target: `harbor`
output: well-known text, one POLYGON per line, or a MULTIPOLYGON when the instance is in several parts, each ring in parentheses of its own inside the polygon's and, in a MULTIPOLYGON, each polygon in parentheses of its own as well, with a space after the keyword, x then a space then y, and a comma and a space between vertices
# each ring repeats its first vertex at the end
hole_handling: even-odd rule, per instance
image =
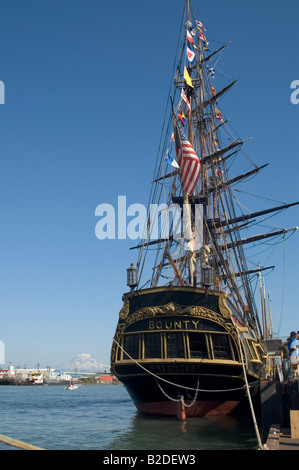
POLYGON ((112 384, 118 382, 109 371, 95 373, 97 372, 70 371, 64 372, 59 369, 53 369, 49 368, 43 369, 35 368, 37 369, 23 368, 25 369, 15 368, 10 362, 7 369, 0 369, 0 385, 39 386, 59 386, 63 385, 67 386, 71 383, 90 384, 112 384))
MULTIPOLYGON (((260 451, 251 416, 231 417, 190 418, 182 422, 175 418, 151 419, 138 415, 124 387, 107 385, 103 387, 90 385, 69 393, 62 387, 26 387, 10 386, 1 388, 2 406, 2 421, 0 441, 0 450, 16 449, 27 450, 109 450, 113 452, 120 450, 167 450, 174 453, 179 450, 187 450, 196 453, 201 450, 231 450, 260 451), (22 412, 22 421, 18 420, 22 412), (54 409, 56 418, 53 420, 54 409)), ((299 450, 299 440, 292 435, 291 424, 291 415, 292 407, 298 414, 298 381, 287 384, 281 384, 276 381, 270 380, 262 384, 263 414, 257 415, 263 447, 262 451, 281 450, 299 450), (261 429, 264 422, 264 433, 261 429)))
POLYGON ((203 451, 249 452, 259 462, 272 451, 299 450, 299 327, 297 323, 298 237, 298 172, 297 168, 298 104, 294 98, 299 89, 293 60, 299 32, 294 4, 223 1, 204 4, 201 0, 166 0, 157 7, 153 2, 81 2, 16 0, 2 5, 0 105, 2 132, 0 138, 2 218, 0 377, 0 450, 95 451, 96 464, 125 464, 133 467, 139 463, 202 464, 203 451), (283 58, 284 64, 278 67, 277 57, 283 58))
MULTIPOLYGON (((203 450, 257 450, 257 442, 251 416, 240 417, 226 416, 199 418, 190 418, 184 421, 169 417, 151 419, 137 414, 125 387, 116 385, 87 385, 70 392, 63 387, 25 387, 13 386, 1 387, 1 435, 47 450, 71 450, 126 451, 156 451, 193 453, 203 450)), ((0 451, 14 449, 3 442, 0 446, 0 451)))
MULTIPOLYGON (((276 339, 267 341, 268 350, 267 377, 260 382, 260 391, 252 409, 248 406, 247 412, 243 415, 227 417, 187 418, 182 419, 156 418, 158 426, 167 428, 171 422, 178 434, 208 426, 205 431, 209 437, 208 427, 213 431, 215 426, 226 429, 230 440, 230 445, 233 449, 236 429, 240 429, 240 434, 249 432, 248 447, 243 450, 261 450, 265 451, 278 450, 299 450, 299 386, 298 375, 288 379, 282 372, 281 349, 283 341, 276 339)), ((35 408, 38 402, 45 400, 53 409, 57 406, 56 397, 65 409, 87 399, 93 398, 94 402, 91 412, 98 414, 94 406, 97 402, 109 405, 110 399, 115 405, 115 413, 120 412, 119 425, 126 436, 126 424, 121 420, 126 419, 132 420, 142 440, 143 427, 152 426, 152 420, 137 413, 124 387, 109 373, 63 373, 57 369, 39 370, 26 369, 26 376, 23 369, 15 369, 10 363, 8 368, 0 370, 0 380, 14 379, 15 381, 7 384, 0 389, 9 392, 2 394, 3 406, 6 407, 5 395, 12 398, 18 409, 17 401, 23 397, 17 390, 26 390, 26 402, 32 402, 32 417, 36 414, 35 408), (70 383, 70 378, 72 384, 77 384, 70 396, 64 385, 70 383), (124 415, 123 403, 128 407, 129 415, 124 415), (41 373, 44 379, 44 387, 38 379, 41 373), (17 385, 28 385, 29 377, 32 387, 20 387, 17 385), (48 387, 51 383, 60 386, 48 387), (76 390, 78 385, 86 385, 76 390), (105 387, 94 387, 101 384, 105 387), (51 379, 48 385, 47 380, 51 379)), ((23 450, 47 450, 52 445, 48 442, 30 441, 30 433, 27 428, 21 439, 19 434, 6 434, 1 430, 0 441, 5 447, 17 448, 23 450)), ((216 429, 211 445, 200 431, 198 445, 222 449, 216 429)), ((82 442, 76 444, 79 449, 89 444, 82 442)), ((243 445, 238 443, 236 447, 242 449, 243 445)), ((47 412, 43 415, 47 421, 47 412)), ((60 445, 55 443, 54 448, 60 445)))
MULTIPOLYGON (((229 437, 232 447, 235 437, 236 425, 242 429, 241 434, 248 431, 250 436, 248 449, 268 451, 275 450, 299 450, 299 384, 297 370, 294 369, 294 375, 291 379, 283 372, 281 352, 284 340, 279 339, 267 340, 267 377, 260 382, 259 395, 255 398, 253 408, 248 407, 245 415, 226 417, 195 418, 177 417, 172 422, 178 433, 182 431, 207 425, 213 429, 215 424, 227 429, 228 435, 233 429, 233 434, 229 437)), ((151 425, 152 421, 136 412, 124 387, 109 372, 91 373, 74 371, 64 372, 58 369, 15 369, 10 363, 7 369, 0 369, 0 383, 7 384, 0 389, 7 391, 7 397, 11 396, 15 403, 16 397, 22 398, 23 393, 19 394, 17 390, 28 390, 26 402, 32 401, 33 411, 36 406, 36 400, 45 400, 54 408, 56 396, 64 407, 72 406, 90 397, 97 403, 98 399, 109 404, 106 395, 110 395, 112 402, 115 393, 115 412, 122 409, 122 403, 129 405, 130 415, 125 418, 133 421, 139 430, 139 423, 151 425), (86 384, 84 393, 78 386, 86 384), (30 387, 19 387, 19 385, 33 385, 30 387), (74 390, 69 396, 68 388, 74 390), (99 388, 94 385, 106 385, 99 388), (57 385, 50 388, 46 385, 57 385), (97 389, 101 391, 97 397, 97 389)), ((0 441, 5 447, 16 448, 23 450, 47 450, 49 443, 31 441, 26 439, 26 431, 19 440, 20 435, 7 434, 0 432, 0 441)), ((160 419, 156 418, 162 427, 167 427, 169 423, 167 417, 160 419)), ((211 445, 217 448, 217 431, 211 445)), ((200 434, 201 445, 206 445, 206 439, 200 434)), ((120 418, 119 425, 125 431, 125 423, 120 418)), ((87 443, 79 442, 78 448, 84 447, 87 443)), ((6 391, 2 396, 4 408, 6 391)), ((59 444, 54 444, 55 449, 59 444)), ((248 393, 247 398, 250 404, 248 393)))

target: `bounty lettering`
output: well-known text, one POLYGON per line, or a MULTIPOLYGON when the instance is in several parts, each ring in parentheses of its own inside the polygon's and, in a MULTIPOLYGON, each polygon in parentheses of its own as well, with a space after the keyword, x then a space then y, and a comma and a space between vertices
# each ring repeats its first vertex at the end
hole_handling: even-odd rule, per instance
POLYGON ((148 323, 148 330, 196 330, 200 329, 199 324, 199 320, 149 320, 148 323))

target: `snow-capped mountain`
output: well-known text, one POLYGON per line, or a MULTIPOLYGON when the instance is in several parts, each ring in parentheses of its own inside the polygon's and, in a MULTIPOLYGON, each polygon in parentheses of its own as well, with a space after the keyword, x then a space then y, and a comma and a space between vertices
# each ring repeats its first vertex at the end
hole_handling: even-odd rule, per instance
POLYGON ((63 364, 61 367, 61 369, 69 371, 73 371, 77 370, 79 372, 99 372, 110 371, 110 366, 99 362, 88 353, 82 353, 77 355, 68 362, 63 364))

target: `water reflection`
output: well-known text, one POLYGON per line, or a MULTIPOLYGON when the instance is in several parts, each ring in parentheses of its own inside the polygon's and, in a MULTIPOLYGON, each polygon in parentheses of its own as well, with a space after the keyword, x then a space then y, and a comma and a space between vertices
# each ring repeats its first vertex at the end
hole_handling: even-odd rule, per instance
POLYGON ((212 450, 240 450, 257 449, 257 441, 252 420, 250 416, 235 417, 227 416, 189 418, 185 421, 180 421, 176 418, 143 417, 136 414, 127 424, 128 426, 126 431, 118 435, 108 446, 108 450, 212 450))

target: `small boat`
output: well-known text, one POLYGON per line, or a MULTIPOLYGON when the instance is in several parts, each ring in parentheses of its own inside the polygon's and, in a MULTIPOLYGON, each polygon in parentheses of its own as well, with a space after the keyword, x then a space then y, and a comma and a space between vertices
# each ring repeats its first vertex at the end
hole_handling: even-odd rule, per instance
POLYGON ((64 388, 67 390, 75 390, 79 387, 78 386, 77 384, 70 384, 66 387, 64 388))
POLYGON ((36 385, 44 385, 44 377, 42 373, 40 373, 35 375, 35 379, 33 380, 33 384, 36 385))

